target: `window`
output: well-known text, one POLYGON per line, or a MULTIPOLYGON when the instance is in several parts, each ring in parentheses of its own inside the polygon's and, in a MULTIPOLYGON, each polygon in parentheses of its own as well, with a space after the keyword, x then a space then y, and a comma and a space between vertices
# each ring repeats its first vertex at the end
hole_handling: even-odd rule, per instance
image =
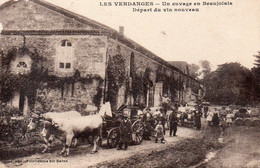
POLYGON ((70 69, 71 67, 71 63, 66 63, 66 69, 70 69))
POLYGON ((17 65, 17 67, 22 68, 27 68, 28 66, 27 65, 24 61, 20 61, 17 65))
POLYGON ((59 68, 62 69, 70 69, 71 67, 71 63, 69 63, 59 62, 59 68))
POLYGON ((57 49, 57 70, 65 72, 71 72, 73 71, 73 67, 74 55, 72 44, 69 40, 62 40, 59 45, 57 49))
POLYGON ((64 47, 68 46, 72 46, 71 42, 67 40, 63 40, 61 43, 61 46, 64 47))
POLYGON ((59 64, 59 68, 64 68, 64 63, 60 62, 59 64))

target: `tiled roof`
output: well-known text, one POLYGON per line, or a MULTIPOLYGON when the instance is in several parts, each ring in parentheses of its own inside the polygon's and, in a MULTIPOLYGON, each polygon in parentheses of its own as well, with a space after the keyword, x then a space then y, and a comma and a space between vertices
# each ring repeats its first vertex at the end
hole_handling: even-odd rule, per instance
POLYGON ((168 61, 170 64, 176 67, 181 70, 181 71, 185 73, 185 71, 187 71, 186 74, 189 75, 188 63, 184 61, 168 61))
MULTIPOLYGON (((183 74, 183 75, 187 76, 187 75, 183 73, 180 69, 169 63, 153 53, 132 40, 122 35, 117 31, 107 26, 93 20, 70 11, 52 4, 42 0, 29 0, 35 3, 43 6, 59 13, 64 15, 65 16, 76 20, 84 24, 87 24, 97 29, 95 30, 82 30, 74 31, 76 30, 66 31, 61 30, 43 31, 10 31, 6 30, 1 33, 4 34, 29 34, 33 35, 42 34, 48 35, 55 34, 61 34, 65 33, 70 34, 84 34, 89 33, 95 35, 106 35, 112 38, 137 51, 152 59, 173 70, 183 74)), ((23 0, 10 0, 0 6, 0 10, 4 8, 12 5, 23 0)))

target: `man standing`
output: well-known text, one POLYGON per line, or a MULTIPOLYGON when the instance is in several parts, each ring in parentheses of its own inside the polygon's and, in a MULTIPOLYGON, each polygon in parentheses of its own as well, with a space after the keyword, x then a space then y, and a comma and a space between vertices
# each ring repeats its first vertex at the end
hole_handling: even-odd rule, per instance
POLYGON ((208 106, 204 106, 204 118, 207 118, 208 113, 209 109, 208 106))
POLYGON ((176 136, 177 130, 178 120, 177 115, 177 111, 175 108, 174 111, 170 114, 169 118, 170 126, 170 135, 171 137, 173 132, 173 136, 176 136))
POLYGON ((214 108, 214 113, 212 118, 212 122, 214 126, 218 126, 219 124, 219 113, 217 109, 218 108, 214 108))
POLYGON ((124 144, 124 148, 126 151, 128 147, 128 143, 131 141, 132 131, 132 125, 130 120, 129 120, 127 115, 125 114, 124 113, 123 117, 122 121, 121 121, 119 129, 120 129, 120 139, 118 144, 118 148, 116 149, 120 150, 124 144))
POLYGON ((150 111, 151 111, 150 108, 146 108, 148 109, 145 109, 144 114, 144 120, 146 127, 146 131, 144 139, 149 140, 151 140, 150 137, 151 136, 153 127, 152 128, 153 124, 153 117, 150 111))
POLYGON ((199 111, 197 110, 194 111, 195 125, 197 130, 200 130, 201 128, 201 115, 199 111))

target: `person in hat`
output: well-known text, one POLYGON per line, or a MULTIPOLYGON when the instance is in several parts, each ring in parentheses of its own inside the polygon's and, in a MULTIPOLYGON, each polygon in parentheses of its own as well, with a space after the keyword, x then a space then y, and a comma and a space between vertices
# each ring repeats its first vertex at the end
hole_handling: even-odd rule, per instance
POLYGON ((212 122, 214 126, 218 126, 219 124, 219 113, 217 108, 214 108, 214 113, 212 118, 212 122))
POLYGON ((201 129, 201 116, 199 111, 198 110, 194 110, 194 117, 195 119, 194 120, 196 129, 199 130, 201 129))
POLYGON ((159 142, 158 141, 159 138, 161 141, 161 143, 165 143, 164 138, 164 131, 163 127, 162 122, 161 120, 158 120, 158 123, 155 128, 156 135, 155 133, 156 136, 155 143, 159 142))
POLYGON ((150 111, 151 111, 150 108, 148 108, 144 110, 144 121, 146 130, 144 135, 144 139, 147 140, 151 140, 150 137, 152 133, 152 129, 153 121, 154 120, 152 115, 150 111))
POLYGON ((178 121, 177 114, 177 109, 173 109, 175 110, 169 115, 170 129, 170 135, 171 137, 173 132, 173 136, 176 136, 177 130, 178 121))
POLYGON ((124 145, 124 149, 127 150, 129 142, 131 141, 132 129, 132 124, 130 120, 128 119, 128 115, 126 114, 124 114, 122 120, 120 124, 119 131, 120 129, 120 137, 117 149, 119 150, 122 149, 123 144, 124 145))

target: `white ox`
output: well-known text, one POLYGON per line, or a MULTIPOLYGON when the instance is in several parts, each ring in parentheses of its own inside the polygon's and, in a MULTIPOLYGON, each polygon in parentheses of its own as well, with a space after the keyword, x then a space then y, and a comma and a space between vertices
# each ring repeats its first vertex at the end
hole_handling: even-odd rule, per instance
MULTIPOLYGON (((82 116, 78 117, 66 118, 59 117, 55 116, 50 117, 52 120, 52 125, 50 122, 49 125, 50 125, 49 129, 54 129, 59 130, 62 134, 60 135, 65 138, 63 141, 63 148, 60 154, 64 154, 64 156, 68 156, 69 154, 69 149, 71 145, 72 141, 73 138, 78 137, 84 135, 90 135, 94 137, 94 146, 92 152, 93 153, 97 152, 98 148, 98 142, 102 140, 102 130, 103 118, 102 118, 105 114, 108 115, 112 116, 110 105, 111 104, 107 103, 106 104, 102 106, 99 113, 95 115, 82 116), (51 117, 55 117, 56 118, 51 117)), ((45 123, 47 119, 48 118, 45 118, 45 123)))
POLYGON ((66 121, 60 120, 59 119, 56 123, 61 131, 65 133, 66 139, 66 143, 65 141, 64 146, 61 152, 61 154, 65 154, 63 155, 68 156, 69 154, 69 149, 71 145, 72 141, 73 138, 76 137, 83 135, 81 134, 92 135, 94 139, 94 146, 92 152, 93 153, 97 152, 99 143, 102 139, 102 125, 103 121, 102 117, 98 114, 95 115, 83 116, 77 118, 73 118, 69 120, 66 121))

